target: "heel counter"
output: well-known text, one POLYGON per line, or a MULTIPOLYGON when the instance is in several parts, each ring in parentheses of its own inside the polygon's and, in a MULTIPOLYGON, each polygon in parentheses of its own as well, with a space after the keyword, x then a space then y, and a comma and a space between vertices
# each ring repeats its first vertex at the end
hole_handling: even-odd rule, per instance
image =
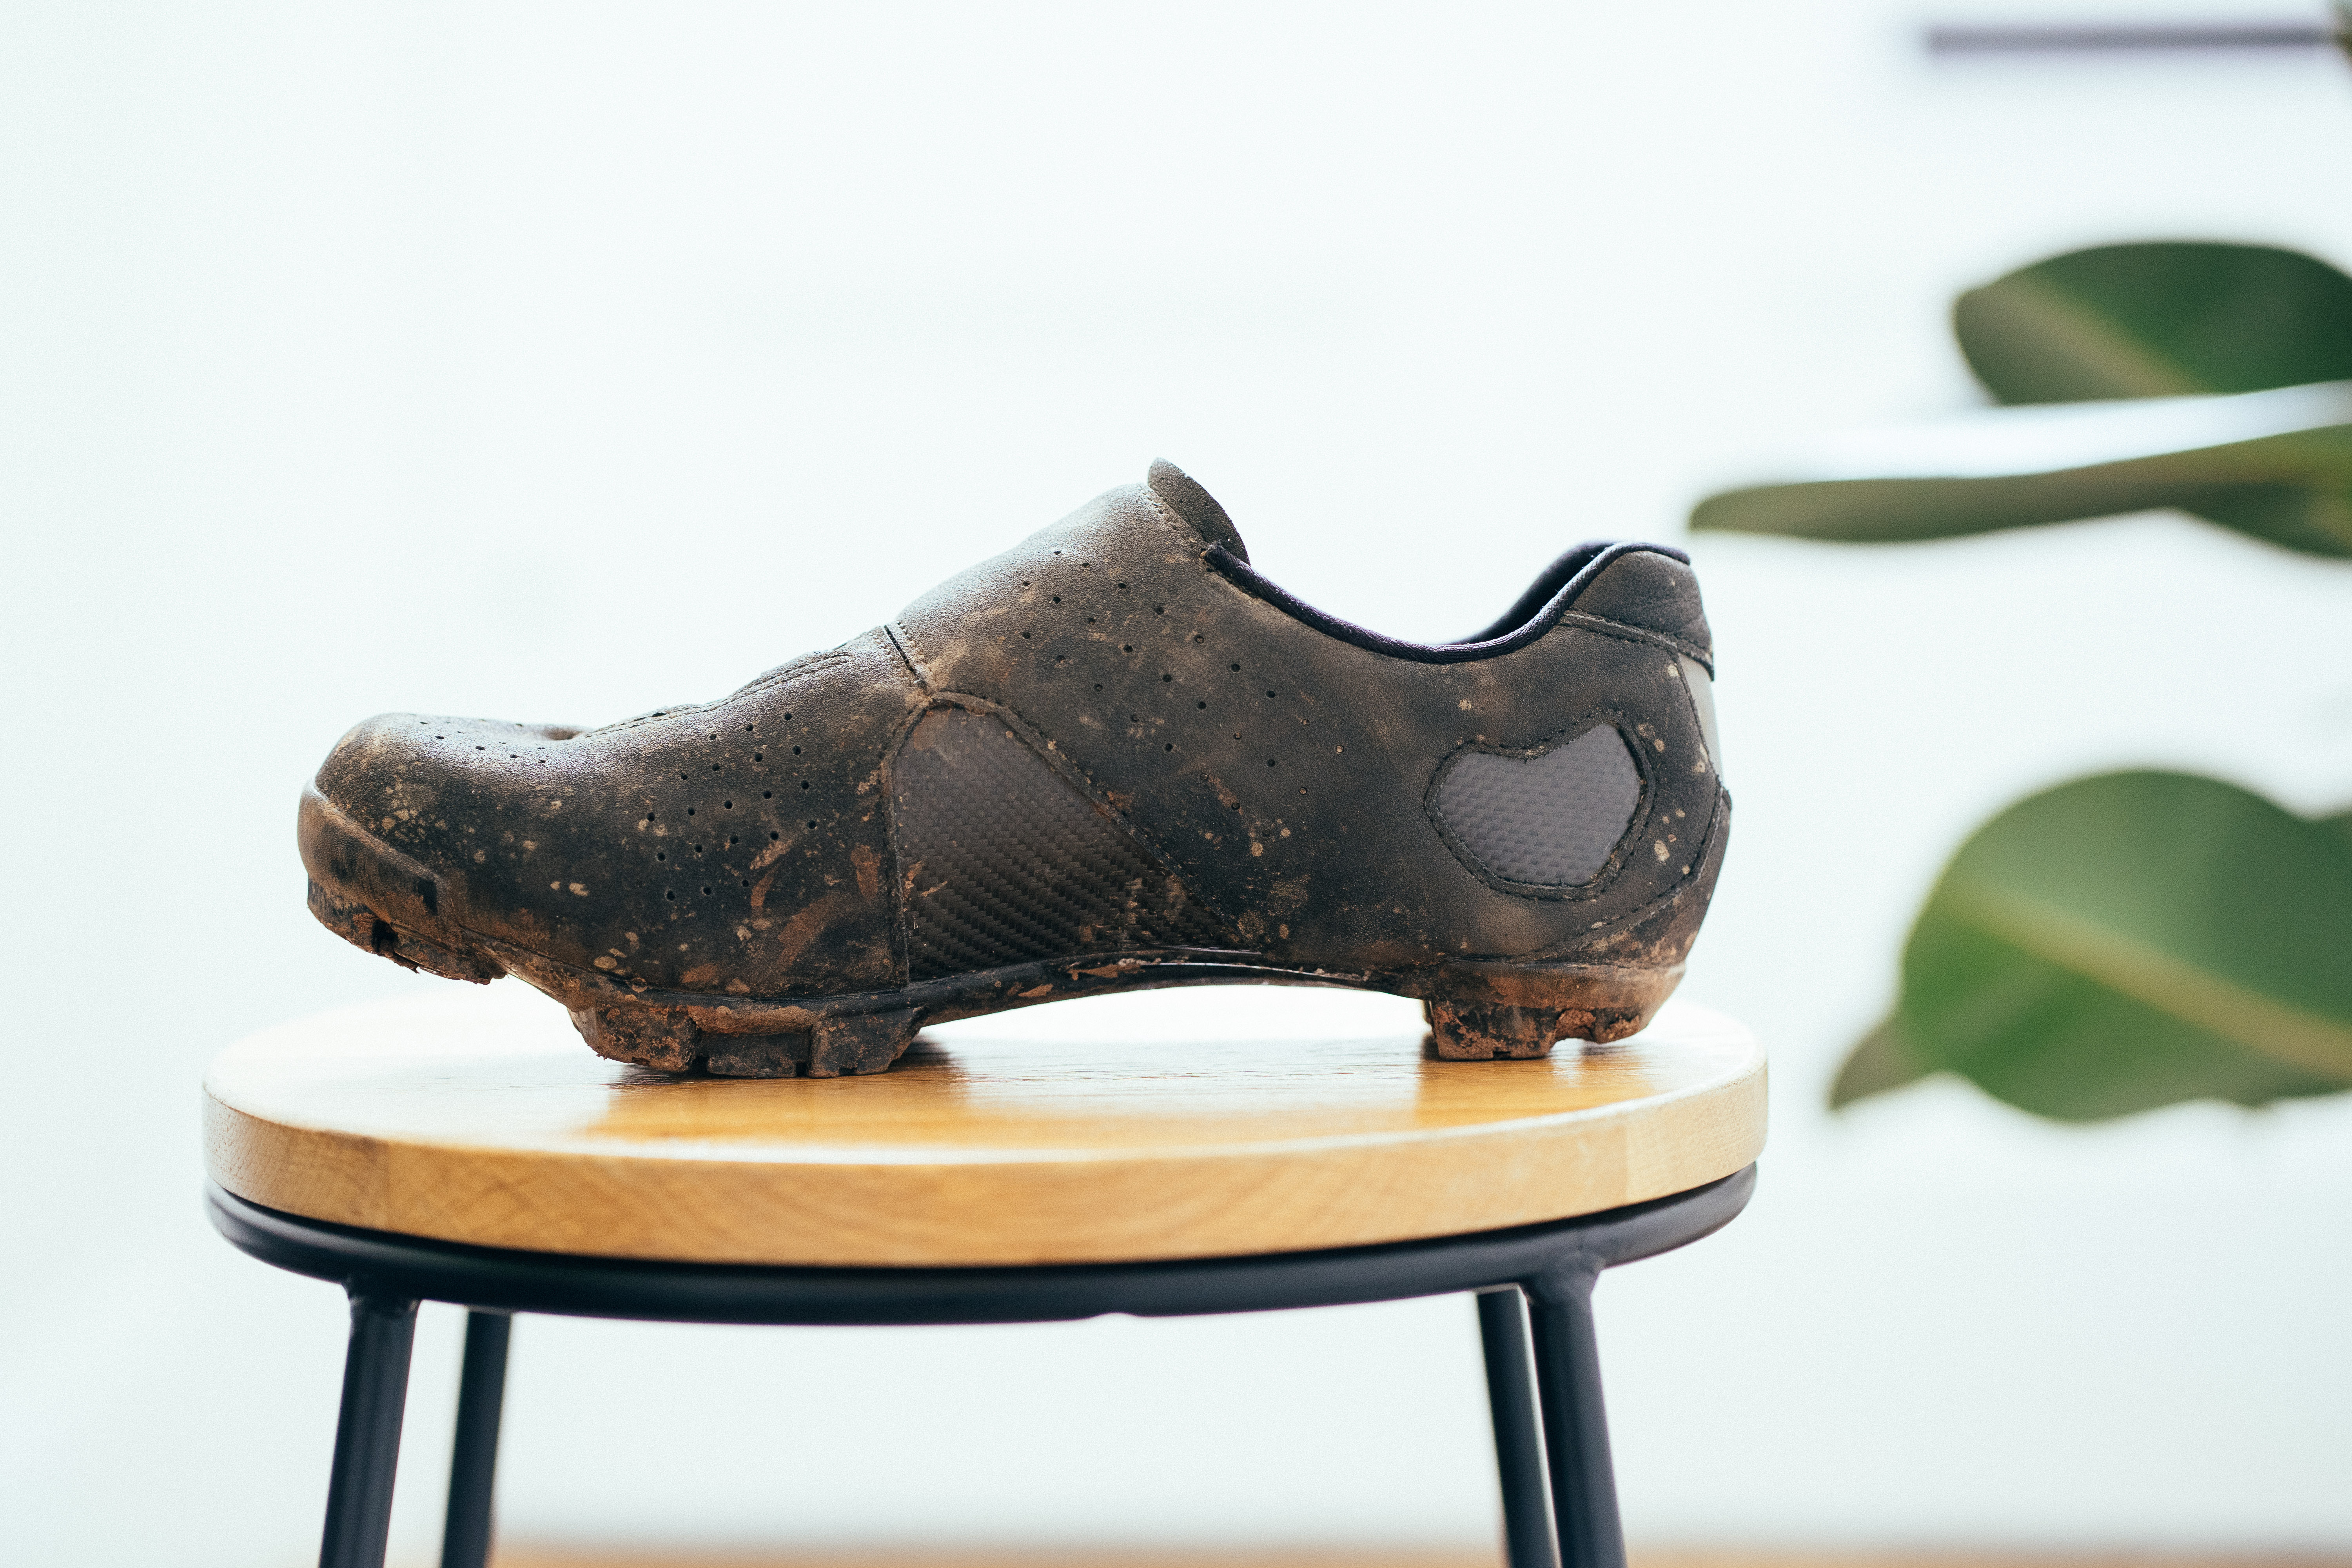
POLYGON ((1656 547, 1635 547, 1610 561, 1576 595, 1567 609, 1654 632, 1684 646, 1712 671, 1713 657, 1711 637, 1696 577, 1686 562, 1656 547))
POLYGON ((1677 665, 1704 741, 1709 764, 1721 780, 1723 756, 1712 686, 1716 658, 1696 575, 1684 559, 1657 549, 1634 549, 1610 562, 1567 607, 1576 612, 1660 634, 1677 647, 1677 665))

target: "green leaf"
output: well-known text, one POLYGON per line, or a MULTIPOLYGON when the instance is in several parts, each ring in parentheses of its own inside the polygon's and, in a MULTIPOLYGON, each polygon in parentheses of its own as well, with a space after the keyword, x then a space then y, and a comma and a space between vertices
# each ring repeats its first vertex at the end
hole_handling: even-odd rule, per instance
POLYGON ((2075 251, 2033 264, 1962 295, 1954 306, 1954 331, 1973 370, 1996 398, 2011 405, 2247 391, 2352 378, 2352 278, 2314 257, 2273 247, 2170 242, 2116 245, 2075 251))
POLYGON ((2309 255, 2273 247, 2202 243, 2155 243, 2093 247, 2041 261, 1964 295, 1955 306, 1955 330, 1972 367, 1996 397, 2053 416, 2086 412, 2113 437, 2099 452, 2060 459, 2036 434, 2053 431, 2022 409, 1921 431, 1903 459, 1811 474, 1710 497, 1693 512, 1693 528, 1864 542, 1940 538, 2171 506, 2274 544, 2321 556, 2352 557, 2352 395, 2340 383, 2352 383, 2352 278, 2309 255), (2006 463, 1969 455, 1990 433, 2017 449, 2006 463), (2148 409, 2146 426, 2131 436, 2127 411, 2148 409), (2088 409, 2090 399, 2131 400, 2088 409))
POLYGON ((2325 816, 2319 819, 2321 826, 2339 835, 2347 846, 2352 846, 2352 809, 2325 816))
POLYGON ((2341 826, 2297 817, 2248 792, 2211 779, 2138 771, 2066 784, 2012 806, 1972 835, 1945 870, 1909 936, 1896 1014, 1903 1043, 1927 1068, 1956 1071, 2008 1102, 2054 1118, 2093 1120, 2205 1097, 2249 1105, 2352 1087, 2352 836, 2341 826))
POLYGON ((1850 542, 1893 542, 1948 537, 2174 506, 2275 544, 2329 558, 2352 556, 2352 384, 2331 384, 2231 395, 1994 410, 1959 419, 1863 435, 1792 468, 1782 482, 1744 488, 1707 498, 1692 513, 1695 530, 1769 533, 1850 542))
POLYGON ((1904 1034, 1898 1017, 1890 1015, 1853 1047, 1833 1082, 1830 1095, 1831 1109, 1840 1109, 1858 1100, 1905 1086, 1928 1074, 1933 1068, 1922 1061, 1904 1034))

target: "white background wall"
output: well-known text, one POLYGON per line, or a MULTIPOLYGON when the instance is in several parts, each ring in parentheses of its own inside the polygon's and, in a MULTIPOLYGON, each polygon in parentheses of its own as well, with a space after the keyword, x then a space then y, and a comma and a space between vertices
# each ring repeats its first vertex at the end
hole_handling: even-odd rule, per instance
MULTIPOLYGON (((934 580, 1170 455, 1224 500, 1270 575, 1329 610, 1407 637, 1454 636, 1487 619, 1555 552, 1592 533, 1676 537, 1690 500, 1824 427, 1962 408, 1973 395, 1942 324, 1955 289, 2071 244, 2159 236, 2267 238, 2352 261, 2352 73, 2327 57, 1929 67, 1900 0, 1769 6, 129 7, 24 0, 0 12, 0 526, 5 528, 6 1085, 0 1104, 0 1560, 28 1564, 295 1564, 315 1549, 343 1331, 337 1293, 239 1258, 199 1219, 195 1086, 206 1058, 239 1033, 308 1010, 439 987, 354 952, 311 924, 290 835, 297 786, 346 723, 391 707, 594 721, 696 697, 876 623, 934 580)), ((2352 1099, 2251 1114, 2199 1106, 2089 1131, 2039 1124, 1956 1087, 1927 1087, 1837 1119, 1819 1108, 1838 1055, 1885 1003, 1904 925, 1948 847, 2011 795, 2084 769, 2145 763, 2207 768, 2313 808, 2352 798, 2352 574, 2158 518, 1885 552, 1701 538, 1739 836, 1685 994, 1748 1018, 1776 1052, 1773 1143, 1751 1214, 1713 1243, 1612 1277, 1601 1300, 1627 1515, 1649 1541, 2350 1546, 2352 1099)), ((527 1320, 519 1332, 502 1495, 515 1536, 652 1540, 1485 1541, 1495 1521, 1469 1308, 1443 1300, 1299 1317, 911 1332, 685 1330, 527 1320)), ((428 1550, 454 1373, 456 1313, 431 1309, 421 1333, 401 1550, 428 1550)), ((1391 1021, 1380 1000, 1232 994, 1154 1019, 1277 1032, 1391 1021)), ((1060 1027, 1137 1026, 1109 1005, 1060 1027)))

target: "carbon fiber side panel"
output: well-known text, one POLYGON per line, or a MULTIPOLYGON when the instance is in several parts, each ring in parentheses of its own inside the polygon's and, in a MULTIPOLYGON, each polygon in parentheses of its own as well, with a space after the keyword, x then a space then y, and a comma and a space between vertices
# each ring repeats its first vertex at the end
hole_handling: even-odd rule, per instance
POLYGON ((893 775, 897 852, 908 887, 908 945, 910 978, 927 979, 1034 960, 1173 945, 1234 949, 1245 945, 1223 918, 1192 901, 1181 882, 996 719, 962 709, 940 707, 919 721, 896 760, 893 775))

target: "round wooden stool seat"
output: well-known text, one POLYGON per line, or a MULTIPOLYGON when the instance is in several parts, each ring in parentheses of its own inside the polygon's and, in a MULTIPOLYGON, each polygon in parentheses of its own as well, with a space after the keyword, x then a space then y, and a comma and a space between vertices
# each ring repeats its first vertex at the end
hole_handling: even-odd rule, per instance
POLYGON ((1476 1294, 1510 1568, 1624 1568, 1590 1294, 1601 1270, 1689 1243, 1728 1222, 1747 1202, 1764 1131, 1764 1058, 1745 1029, 1699 1007, 1670 1005, 1643 1035, 1606 1048, 1563 1044, 1546 1061, 1426 1060, 1420 1030, 1302 1040, 946 1037, 918 1044, 886 1075, 829 1079, 669 1079, 592 1056, 552 1005, 505 989, 317 1016, 247 1038, 217 1059, 205 1085, 208 1205, 216 1228, 256 1258, 345 1286, 352 1317, 320 1558, 322 1568, 383 1568, 418 1300, 457 1301, 469 1310, 442 1563, 485 1568, 510 1313, 548 1311, 677 1321, 788 1323, 1033 1321, 1117 1311, 1177 1315, 1331 1305, 1461 1291, 1476 1294))
POLYGON ((1316 1250, 1444 1237, 1579 1216, 1688 1191, 1745 1169, 1764 1142, 1765 1071, 1761 1048, 1737 1023, 1691 1005, 1671 1004, 1644 1033, 1610 1047, 1562 1044, 1543 1061, 1427 1060, 1418 1033, 1313 1041, 921 1040, 886 1075, 830 1079, 674 1079, 593 1057, 558 1007, 539 998, 458 994, 312 1017, 249 1037, 220 1056, 206 1079, 206 1166, 218 1186, 266 1209, 370 1230, 507 1249, 695 1263, 926 1267, 1145 1261, 1316 1250))

